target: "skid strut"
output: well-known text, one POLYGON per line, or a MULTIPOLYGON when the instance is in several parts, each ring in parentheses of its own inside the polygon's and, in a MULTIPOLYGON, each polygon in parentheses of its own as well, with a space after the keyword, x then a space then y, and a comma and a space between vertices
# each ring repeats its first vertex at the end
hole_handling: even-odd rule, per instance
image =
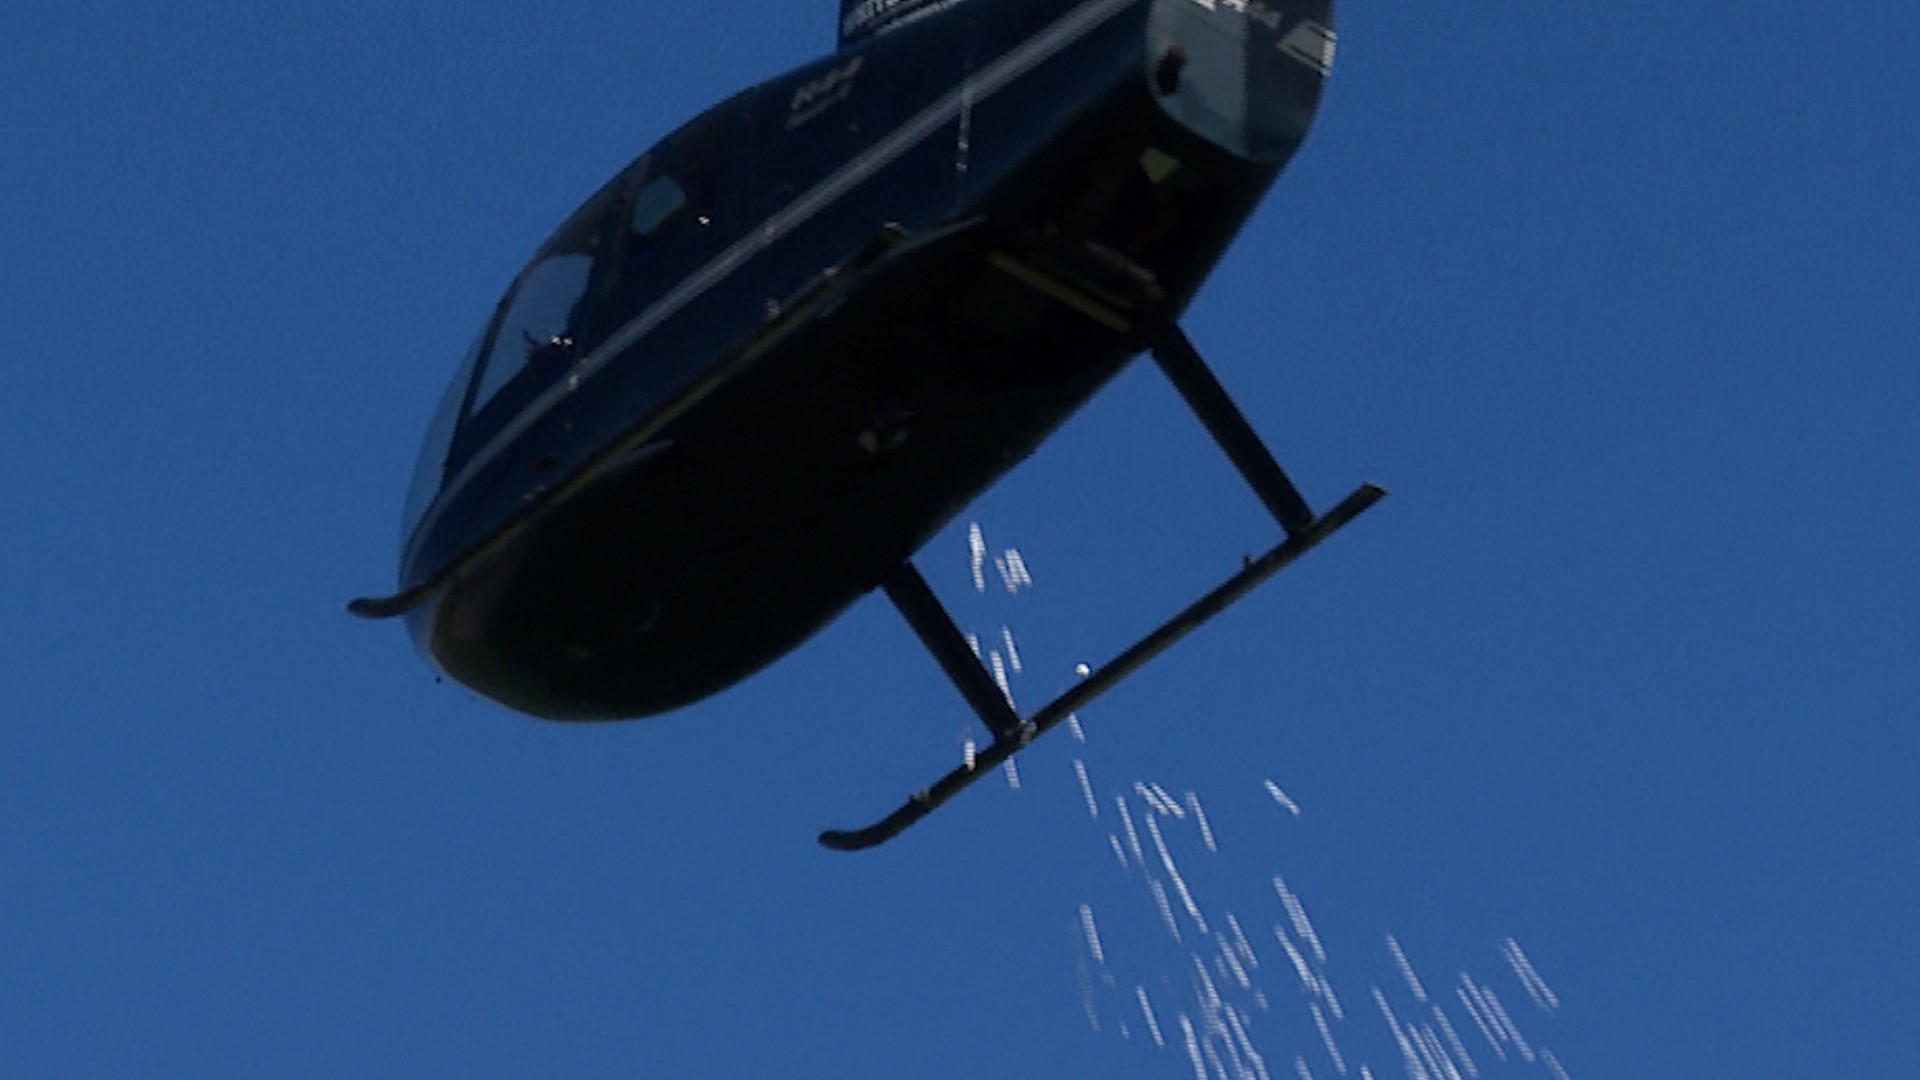
POLYGON ((907 561, 882 584, 886 593, 994 737, 991 743, 880 820, 858 830, 826 830, 818 838, 828 848, 851 851, 875 846, 899 834, 1271 576, 1305 554, 1385 495, 1383 488, 1364 483, 1325 514, 1316 516, 1176 324, 1138 325, 1158 365, 1284 531, 1286 538, 1026 719, 1018 716, 917 570, 907 561))

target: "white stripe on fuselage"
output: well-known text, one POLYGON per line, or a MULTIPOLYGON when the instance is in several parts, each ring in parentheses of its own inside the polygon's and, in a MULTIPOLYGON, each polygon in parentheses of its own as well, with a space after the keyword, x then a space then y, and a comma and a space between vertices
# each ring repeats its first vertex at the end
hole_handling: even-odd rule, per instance
POLYGON ((409 539, 409 546, 437 523, 438 516, 469 482, 533 424, 643 337, 739 267, 928 138, 960 113, 963 103, 974 105, 1061 51, 1138 0, 1087 0, 929 105, 886 136, 754 228, 635 316, 579 363, 572 374, 538 396, 481 447, 446 484, 409 539))

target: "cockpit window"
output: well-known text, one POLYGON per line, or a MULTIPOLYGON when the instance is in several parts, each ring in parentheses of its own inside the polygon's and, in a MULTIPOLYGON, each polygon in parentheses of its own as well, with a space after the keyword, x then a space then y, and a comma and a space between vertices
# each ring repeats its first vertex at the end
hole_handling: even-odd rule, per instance
POLYGON ((594 260, 584 253, 555 254, 530 267, 517 283, 495 333, 473 398, 472 411, 478 411, 507 383, 528 366, 563 370, 572 358, 574 310, 587 290, 594 260))

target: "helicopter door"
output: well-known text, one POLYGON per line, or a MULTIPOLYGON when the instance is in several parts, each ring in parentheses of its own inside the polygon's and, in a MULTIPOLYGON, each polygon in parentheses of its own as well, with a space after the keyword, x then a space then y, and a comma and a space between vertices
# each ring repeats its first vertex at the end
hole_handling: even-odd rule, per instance
POLYGON ((714 256, 742 227, 721 200, 723 168, 729 153, 727 136, 735 124, 735 108, 725 102, 692 121, 651 150, 629 179, 629 188, 619 208, 607 221, 604 243, 607 258, 593 289, 598 317, 587 320, 584 345, 594 346, 714 256))
POLYGON ((574 369, 576 364, 718 250, 722 224, 719 187, 729 128, 738 111, 726 102, 691 122, 624 169, 556 230, 518 277, 497 308, 465 400, 451 458, 458 461, 475 451, 574 369))

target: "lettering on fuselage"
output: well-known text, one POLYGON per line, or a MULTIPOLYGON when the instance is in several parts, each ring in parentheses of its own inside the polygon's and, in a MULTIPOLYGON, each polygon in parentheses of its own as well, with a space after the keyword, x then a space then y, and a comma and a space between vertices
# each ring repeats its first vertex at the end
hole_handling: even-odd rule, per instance
POLYGON ((785 126, 789 130, 797 128, 849 98, 856 78, 864 64, 864 57, 856 56, 846 64, 832 68, 820 76, 798 87, 791 98, 789 113, 785 126))
POLYGON ((948 8, 965 0, 861 0, 857 3, 843 3, 839 40, 843 46, 860 38, 879 33, 892 27, 948 8))

